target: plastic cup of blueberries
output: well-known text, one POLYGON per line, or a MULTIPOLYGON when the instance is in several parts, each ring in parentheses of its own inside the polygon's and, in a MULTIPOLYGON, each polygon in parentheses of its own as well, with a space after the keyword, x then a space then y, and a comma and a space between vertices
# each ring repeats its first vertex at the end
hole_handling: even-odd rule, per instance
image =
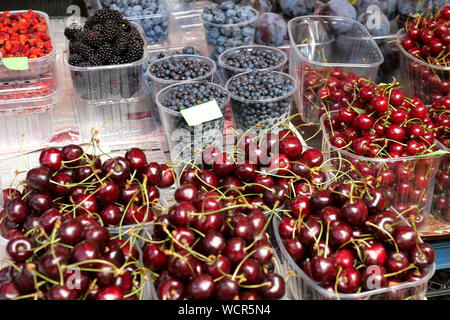
POLYGON ((296 82, 293 77, 285 73, 271 70, 271 71, 252 70, 247 72, 235 75, 226 82, 226 87, 230 95, 230 105, 233 118, 236 129, 242 132, 249 132, 255 135, 259 135, 270 131, 276 133, 280 128, 279 123, 285 120, 290 116, 291 106, 296 88, 296 82), (283 86, 287 90, 282 90, 280 96, 273 98, 248 99, 238 94, 240 88, 239 84, 242 82, 247 82, 249 79, 259 75, 273 77, 279 81, 284 81, 283 86))
POLYGON ((206 30, 206 38, 209 54, 211 58, 217 61, 221 53, 230 48, 253 44, 255 33, 255 24, 259 15, 258 11, 252 8, 251 10, 254 15, 250 20, 244 22, 232 24, 219 24, 208 22, 202 18, 203 25, 206 30))
POLYGON ((183 82, 196 80, 200 81, 204 80, 212 82, 215 73, 217 69, 215 62, 207 57, 195 55, 179 54, 181 55, 172 55, 155 61, 148 66, 147 75, 151 80, 155 95, 164 88, 171 85, 183 82), (180 66, 177 62, 182 59, 186 59, 194 63, 203 65, 205 67, 200 71, 196 65, 191 72, 201 73, 201 75, 185 76, 181 77, 175 72, 180 70, 180 66), (156 70, 160 69, 161 67, 165 68, 164 72, 166 72, 166 77, 162 78, 160 75, 156 74, 156 70), (174 75, 170 73, 174 71, 174 75))
POLYGON ((175 164, 196 163, 201 163, 201 151, 210 146, 222 147, 225 112, 226 107, 229 101, 229 94, 224 88, 216 84, 205 81, 190 81, 186 82, 173 84, 162 89, 156 96, 156 102, 160 115, 163 128, 169 148, 171 159, 175 164), (179 110, 185 109, 199 104, 208 102, 215 99, 223 115, 223 117, 190 127, 179 110), (182 101, 184 97, 188 97, 205 88, 212 88, 213 92, 212 96, 205 97, 200 101, 192 101, 192 105, 186 106, 182 101))
POLYGON ((223 70, 225 81, 237 74, 252 70, 268 70, 283 71, 288 59, 287 55, 281 50, 277 48, 261 45, 247 45, 249 46, 244 46, 228 49, 221 54, 218 59, 218 63, 223 70), (233 61, 237 56, 242 55, 246 57, 244 62, 249 62, 247 58, 255 53, 260 54, 262 53, 267 55, 267 56, 258 60, 254 60, 257 64, 250 63, 249 67, 236 67, 236 65, 241 66, 240 61, 233 61))

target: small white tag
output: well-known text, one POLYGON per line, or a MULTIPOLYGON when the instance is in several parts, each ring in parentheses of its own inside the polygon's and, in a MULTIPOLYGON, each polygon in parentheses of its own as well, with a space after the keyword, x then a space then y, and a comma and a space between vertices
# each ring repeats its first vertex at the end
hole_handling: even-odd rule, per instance
POLYGON ((180 111, 182 115, 186 121, 189 126, 196 126, 206 122, 224 117, 215 99, 214 100, 198 105, 185 109, 180 111))

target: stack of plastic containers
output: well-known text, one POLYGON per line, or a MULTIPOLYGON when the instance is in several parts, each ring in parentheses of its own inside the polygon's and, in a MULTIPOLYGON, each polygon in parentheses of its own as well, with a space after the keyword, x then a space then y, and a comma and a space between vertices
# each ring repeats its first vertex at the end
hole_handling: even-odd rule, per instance
MULTIPOLYGON (((55 68, 55 62, 56 54, 49 17, 46 13, 39 11, 32 11, 45 18, 48 28, 46 32, 50 37, 52 44, 52 51, 40 58, 28 58, 28 68, 24 70, 10 70, 0 59, 0 132, 1 136, 0 143, 0 153, 22 150, 26 148, 33 148, 49 140, 53 134, 53 108, 61 96, 60 83, 57 78, 55 68)), ((11 15, 28 12, 25 9, 16 11, 10 11, 11 15)))
MULTIPOLYGON (((144 50, 143 57, 139 60, 131 63, 105 66, 85 67, 72 66, 68 62, 68 56, 65 57, 65 62, 69 68, 73 83, 75 93, 72 100, 80 132, 84 141, 89 141, 92 134, 92 129, 98 130, 100 139, 104 141, 111 141, 125 137, 145 135, 155 132, 157 125, 156 111, 152 107, 150 91, 144 78, 143 71, 148 58, 147 50, 144 50)), ((144 41, 144 49, 147 45, 143 29, 136 22, 130 22, 141 34, 144 41)))

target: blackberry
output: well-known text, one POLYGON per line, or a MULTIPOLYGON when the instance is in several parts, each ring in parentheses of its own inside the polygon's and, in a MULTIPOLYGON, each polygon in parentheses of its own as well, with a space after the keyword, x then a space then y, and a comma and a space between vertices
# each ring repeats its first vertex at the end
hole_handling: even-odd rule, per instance
POLYGON ((109 20, 110 20, 114 21, 118 23, 119 22, 123 19, 122 15, 119 11, 107 9, 98 9, 100 10, 96 10, 95 14, 93 15, 97 18, 95 19, 101 23, 103 23, 109 20))
POLYGON ((98 47, 103 43, 105 39, 101 32, 97 31, 86 30, 84 31, 84 35, 83 37, 85 42, 92 47, 98 47))
POLYGON ((120 37, 116 39, 113 44, 114 53, 119 56, 121 56, 123 52, 124 52, 127 50, 128 46, 128 39, 123 37, 120 37))
POLYGON ((99 66, 103 65, 102 59, 98 56, 100 55, 95 54, 93 55, 89 58, 89 62, 91 65, 92 66, 99 66))
POLYGON ((97 23, 97 20, 95 16, 90 16, 92 17, 89 17, 84 25, 84 28, 87 29, 91 28, 93 26, 97 23))
POLYGON ((130 30, 132 27, 129 21, 125 19, 122 19, 119 23, 121 30, 125 31, 126 32, 130 31, 130 30))
POLYGON ((69 40, 77 40, 81 36, 82 28, 82 27, 74 23, 64 29, 64 33, 65 37, 69 40))
POLYGON ((83 57, 79 54, 77 53, 73 53, 72 55, 71 53, 68 62, 69 64, 74 66, 78 66, 84 61, 83 57))
POLYGON ((69 45, 69 51, 72 55, 72 53, 77 53, 81 55, 86 60, 92 55, 95 53, 95 50, 87 45, 80 41, 75 41, 77 42, 71 41, 69 45))
POLYGON ((112 42, 119 34, 119 31, 117 23, 112 20, 108 20, 104 23, 103 28, 103 30, 102 31, 105 38, 108 42, 112 42))
POLYGON ((141 59, 144 53, 144 50, 142 46, 138 44, 128 45, 128 49, 126 53, 126 57, 129 58, 130 62, 137 61, 141 59))
POLYGON ((109 59, 109 64, 112 65, 114 65, 121 64, 122 58, 120 56, 114 55, 109 59))
POLYGON ((138 30, 134 27, 131 27, 131 28, 127 35, 126 36, 134 43, 136 43, 142 46, 144 43, 144 42, 141 35, 138 30))
POLYGON ((108 64, 113 54, 113 49, 111 45, 108 43, 106 43, 99 47, 99 48, 97 51, 97 53, 98 57, 102 60, 104 64, 108 64))

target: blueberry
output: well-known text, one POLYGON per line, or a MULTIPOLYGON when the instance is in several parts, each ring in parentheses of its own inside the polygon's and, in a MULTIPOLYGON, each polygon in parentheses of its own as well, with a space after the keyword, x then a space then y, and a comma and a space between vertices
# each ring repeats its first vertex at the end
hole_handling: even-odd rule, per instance
POLYGON ((268 12, 260 15, 256 23, 255 39, 256 43, 264 45, 278 46, 282 44, 284 40, 287 36, 287 26, 285 21, 281 15, 272 12, 268 12))

